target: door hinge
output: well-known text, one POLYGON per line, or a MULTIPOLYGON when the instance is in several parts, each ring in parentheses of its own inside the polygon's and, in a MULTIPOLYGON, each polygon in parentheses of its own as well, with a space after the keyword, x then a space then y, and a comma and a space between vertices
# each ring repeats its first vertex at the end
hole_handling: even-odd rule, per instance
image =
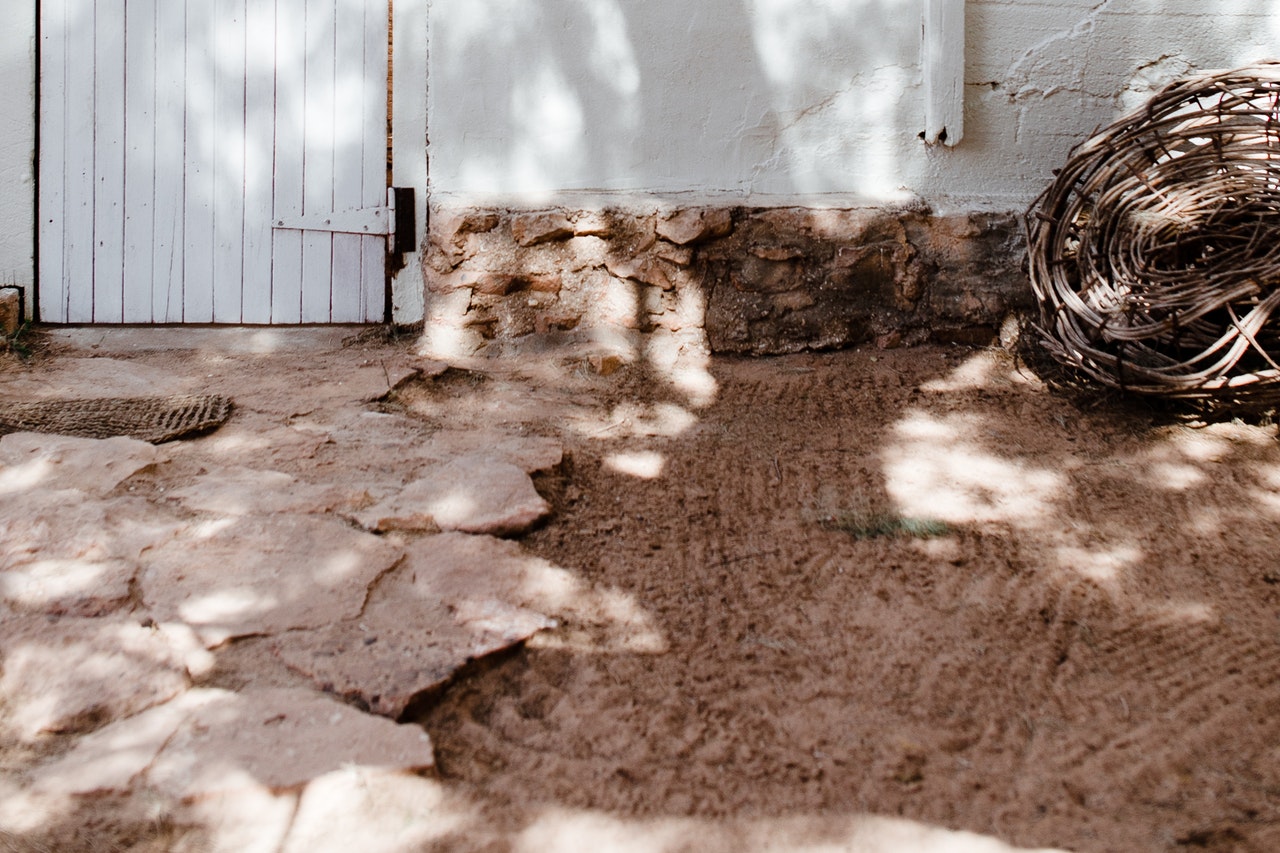
POLYGON ((414 190, 410 188, 393 188, 387 189, 387 206, 373 207, 275 218, 273 228, 279 230, 300 230, 388 237, 388 252, 401 253, 414 251, 413 245, 415 229, 414 190))

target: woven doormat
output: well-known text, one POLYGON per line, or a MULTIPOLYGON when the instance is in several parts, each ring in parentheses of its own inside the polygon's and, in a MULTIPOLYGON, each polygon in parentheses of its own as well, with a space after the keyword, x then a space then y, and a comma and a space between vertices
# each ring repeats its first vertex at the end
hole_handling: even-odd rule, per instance
POLYGON ((181 395, 177 396, 137 398, 109 398, 17 403, 0 401, 0 434, 28 431, 100 439, 122 436, 159 443, 212 430, 224 423, 230 416, 232 403, 229 398, 218 395, 181 395))

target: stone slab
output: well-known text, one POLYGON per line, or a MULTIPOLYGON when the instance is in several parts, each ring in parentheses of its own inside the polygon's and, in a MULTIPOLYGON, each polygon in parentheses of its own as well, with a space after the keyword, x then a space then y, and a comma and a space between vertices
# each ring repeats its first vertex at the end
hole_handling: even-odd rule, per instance
POLYGON ((22 293, 17 287, 0 287, 0 335, 11 336, 15 334, 21 326, 23 321, 22 310, 22 293))
POLYGON ((92 439, 33 433, 14 433, 0 437, 0 495, 35 489, 77 489, 91 495, 104 495, 135 474, 169 459, 166 451, 149 443, 126 437, 92 439))
POLYGON ((24 740, 32 740, 43 734, 84 731, 130 715, 167 701, 187 689, 191 675, 204 675, 212 666, 212 660, 189 629, 177 625, 144 627, 135 619, 102 619, 15 617, 0 622, 0 661, 3 667, 0 685, 4 723, 24 740))
POLYGON ((315 631, 291 633, 276 640, 274 650, 289 667, 312 678, 324 689, 361 702, 373 712, 397 719, 416 696, 442 686, 464 664, 521 643, 540 630, 555 627, 557 621, 526 606, 525 573, 543 561, 523 553, 517 544, 491 538, 451 533, 431 537, 407 545, 406 560, 379 584, 359 619, 331 625, 315 631))
POLYGON ((148 555, 147 565, 140 578, 145 603, 158 621, 182 621, 192 626, 208 646, 215 647, 232 638, 323 626, 359 614, 371 583, 401 559, 401 550, 375 536, 352 529, 339 520, 326 517, 278 515, 267 518, 246 517, 222 519, 198 525, 148 555))
POLYGON ((143 552, 170 540, 183 525, 141 499, 128 497, 96 500, 75 489, 24 494, 0 495, 0 574, 0 599, 18 611, 89 616, 109 612, 126 601, 143 552))
POLYGON ((415 531, 439 529, 477 534, 506 536, 523 534, 551 513, 551 507, 537 492, 529 476, 517 466, 475 455, 461 458, 420 471, 420 477, 397 494, 354 516, 365 529, 379 531, 402 530, 415 531))
POLYGON ((404 773, 356 768, 346 768, 316 779, 307 786, 301 797, 281 853, 315 853, 319 851, 357 850, 361 853, 398 853, 427 849, 433 841, 440 843, 464 830, 473 817, 448 798, 440 781, 404 773))
POLYGON ((332 484, 319 485, 302 482, 287 473, 244 467, 233 467, 203 475, 189 486, 169 492, 169 497, 179 502, 188 509, 231 516, 285 514, 320 514, 349 503, 358 503, 364 495, 364 491, 332 484))
POLYGON ((138 561, 109 558, 101 559, 72 558, 40 559, 0 572, 0 599, 18 611, 56 616, 97 617, 119 610, 127 604, 131 595, 132 583, 140 568, 138 561))
POLYGON ((560 466, 564 458, 563 444, 556 439, 533 435, 518 435, 481 429, 442 429, 434 434, 416 450, 416 458, 440 464, 463 456, 482 455, 492 460, 506 462, 530 474, 550 471, 560 466))
MULTIPOLYGON (((103 357, 60 357, 46 369, 6 377, 5 388, 7 398, 17 400, 85 399, 111 397, 142 397, 192 393, 209 393, 218 390, 201 387, 198 377, 155 367, 136 361, 103 357)), ((101 327, 95 327, 88 333, 103 337, 107 334, 101 327)), ((91 343, 86 349, 94 348, 91 343)))
POLYGON ((310 690, 272 687, 236 693, 218 689, 194 689, 168 703, 106 727, 81 739, 74 748, 38 773, 34 785, 43 792, 77 796, 148 788, 162 795, 189 800, 241 790, 265 788, 275 791, 296 789, 317 778, 345 767, 362 767, 419 772, 435 765, 430 737, 420 727, 400 725, 368 715, 310 690))

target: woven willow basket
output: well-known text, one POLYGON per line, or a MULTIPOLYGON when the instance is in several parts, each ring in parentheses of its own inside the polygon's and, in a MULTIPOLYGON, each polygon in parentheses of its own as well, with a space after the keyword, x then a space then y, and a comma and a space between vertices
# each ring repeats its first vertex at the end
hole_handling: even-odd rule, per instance
POLYGON ((1260 411, 1280 405, 1280 329, 1272 319, 1280 305, 1280 63, 1266 63, 1177 81, 1159 92, 1146 104, 1075 148, 1050 188, 1033 205, 1027 216, 1031 282, 1040 306, 1039 332, 1044 348, 1059 362, 1114 389, 1194 402, 1211 409, 1260 411))

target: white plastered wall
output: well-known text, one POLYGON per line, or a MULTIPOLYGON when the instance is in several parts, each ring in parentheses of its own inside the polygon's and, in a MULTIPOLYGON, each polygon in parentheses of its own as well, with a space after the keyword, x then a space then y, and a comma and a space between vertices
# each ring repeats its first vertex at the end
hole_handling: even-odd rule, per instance
POLYGON ((1280 55, 1280 5, 1273 0, 971 0, 966 4, 965 139, 955 148, 925 145, 920 33, 922 0, 434 0, 431 6, 429 127, 432 199, 436 203, 598 204, 639 197, 691 203, 890 205, 923 201, 938 210, 1022 210, 1046 185, 1073 145, 1177 75, 1280 55))
POLYGON ((36 12, 34 4, 7 3, 0 33, 0 114, 5 119, 0 122, 0 287, 17 285, 26 291, 25 303, 29 313, 33 302, 30 291, 34 281, 34 237, 35 63, 34 57, 36 12))

